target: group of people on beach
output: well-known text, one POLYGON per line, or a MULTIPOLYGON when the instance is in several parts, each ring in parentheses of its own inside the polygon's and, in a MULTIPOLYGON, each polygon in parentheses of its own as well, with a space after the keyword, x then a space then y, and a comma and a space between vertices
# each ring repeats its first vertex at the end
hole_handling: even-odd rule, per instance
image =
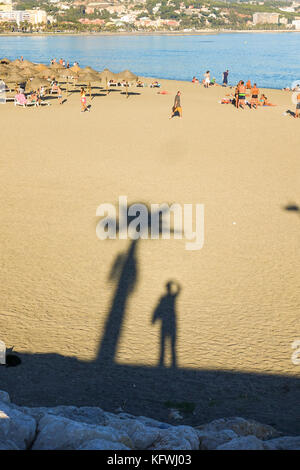
POLYGON ((244 109, 247 103, 251 109, 256 109, 260 106, 277 106, 269 101, 265 94, 261 94, 259 98, 260 91, 255 82, 252 86, 249 79, 246 84, 243 80, 240 80, 237 85, 235 89, 233 103, 238 110, 239 108, 244 109), (246 101, 247 91, 250 101, 246 101))
MULTIPOLYGON (((204 74, 202 81, 203 82, 201 82, 204 87, 204 88, 208 88, 208 87, 217 85, 221 86, 216 82, 216 78, 215 77, 211 78, 209 69, 204 74)), ((223 72, 223 80, 222 84, 223 86, 227 86, 228 84, 228 80, 229 70, 227 70, 223 72)), ((192 83, 200 84, 200 82, 199 80, 195 75, 192 79, 192 83)))
MULTIPOLYGON (((54 58, 50 60, 50 64, 52 65, 57 64, 61 65, 66 68, 70 68, 70 64, 69 61, 64 60, 66 59, 60 58, 58 61, 57 58, 54 58)), ((73 65, 74 66, 79 66, 79 64, 76 60, 73 65)))

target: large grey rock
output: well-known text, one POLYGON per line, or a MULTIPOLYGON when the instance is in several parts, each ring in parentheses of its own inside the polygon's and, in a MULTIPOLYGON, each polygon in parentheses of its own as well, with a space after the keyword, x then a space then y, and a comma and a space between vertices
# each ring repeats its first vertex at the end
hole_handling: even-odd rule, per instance
POLYGON ((145 417, 144 416, 141 416, 137 417, 133 417, 144 424, 148 427, 152 427, 160 429, 167 429, 172 428, 172 425, 167 423, 161 422, 154 419, 145 417))
POLYGON ((130 438, 135 449, 140 450, 147 449, 159 438, 160 434, 159 428, 149 427, 145 426, 141 421, 134 419, 125 419, 121 417, 112 415, 108 416, 107 414, 107 425, 119 430, 127 433, 130 438))
POLYGON ((197 427, 197 429, 202 430, 214 432, 218 432, 223 430, 230 429, 235 432, 239 436, 244 436, 253 435, 260 439, 264 440, 274 438, 282 435, 271 426, 259 423, 253 420, 247 420, 243 418, 237 417, 232 418, 224 418, 213 421, 211 423, 207 424, 197 427))
POLYGON ((82 444, 77 450, 131 450, 130 448, 121 443, 109 441, 102 439, 93 439, 95 440, 88 441, 82 444))
POLYGON ((35 418, 38 422, 46 415, 51 415, 64 417, 73 421, 96 425, 105 425, 107 420, 106 421, 105 412, 101 408, 95 407, 86 407, 64 406, 58 406, 50 408, 42 407, 35 407, 31 408, 27 407, 18 407, 19 410, 35 418))
POLYGON ((34 450, 75 450, 88 441, 99 439, 123 444, 128 447, 132 448, 132 444, 128 434, 108 426, 103 426, 81 423, 62 417, 49 414, 42 417, 38 424, 38 434, 36 439, 32 448, 34 450))
POLYGON ((233 439, 230 441, 217 447, 217 450, 264 450, 264 443, 263 441, 258 439, 257 437, 249 435, 250 436, 241 437, 233 439))
POLYGON ((10 442, 14 444, 18 449, 24 450, 30 447, 35 437, 36 429, 36 421, 31 417, 23 413, 16 409, 12 408, 8 403, 0 402, 0 441, 5 444, 5 443, 10 442))
POLYGON ((284 436, 286 437, 282 437, 270 440, 265 442, 265 449, 270 450, 300 450, 300 436, 284 436))
POLYGON ((216 449, 219 445, 223 444, 233 439, 238 437, 236 433, 234 431, 230 430, 224 430, 222 431, 217 432, 205 431, 198 431, 197 435, 198 434, 200 446, 199 445, 200 450, 212 450, 216 449))
POLYGON ((158 439, 154 443, 150 448, 152 450, 199 450, 199 438, 196 430, 188 426, 175 426, 165 430, 160 430, 158 439))

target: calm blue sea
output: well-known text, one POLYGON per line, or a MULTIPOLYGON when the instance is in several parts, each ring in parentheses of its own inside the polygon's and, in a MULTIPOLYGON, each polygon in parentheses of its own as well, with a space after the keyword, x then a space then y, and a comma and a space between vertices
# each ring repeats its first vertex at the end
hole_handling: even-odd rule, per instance
POLYGON ((49 64, 49 60, 53 57, 66 59, 73 63, 76 59, 82 67, 89 65, 99 70, 107 67, 113 71, 118 72, 127 68, 138 75, 181 80, 191 80, 194 75, 201 78, 206 70, 211 70, 211 77, 215 77, 218 83, 222 78, 222 72, 228 68, 230 72, 229 77, 229 83, 234 84, 241 79, 254 81, 261 87, 280 88, 291 85, 293 81, 300 79, 300 33, 231 33, 225 34, 190 36, 182 35, 178 36, 158 35, 136 36, 131 35, 117 36, 53 36, 27 37, 23 35, 15 37, 0 37, 0 58, 5 56, 10 59, 14 59, 23 55, 25 59, 49 64))

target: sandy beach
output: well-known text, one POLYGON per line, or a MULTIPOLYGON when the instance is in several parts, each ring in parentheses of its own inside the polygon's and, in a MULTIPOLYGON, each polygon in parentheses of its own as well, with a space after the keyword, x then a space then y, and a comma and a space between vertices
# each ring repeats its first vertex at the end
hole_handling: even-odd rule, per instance
POLYGON ((300 207, 299 120, 282 114, 295 109, 290 93, 278 90, 264 90, 269 100, 278 106, 243 111, 218 102, 230 91, 218 86, 207 89, 193 83, 160 80, 161 89, 169 92, 164 96, 151 88, 131 88, 128 100, 119 87, 107 95, 100 88, 92 101, 90 113, 80 113, 79 93, 73 93, 61 107, 53 96, 50 106, 23 109, 10 103, 0 106, 1 128, 1 205, 0 338, 20 356, 21 366, 0 369, 0 389, 8 391, 15 403, 33 406, 67 404, 98 406, 112 411, 121 406, 126 412, 168 419, 168 402, 175 401, 195 404, 194 414, 186 414, 182 422, 198 424, 223 416, 251 417, 293 434, 299 432, 300 366, 292 362, 292 343, 300 337, 300 294, 299 279, 300 257, 300 210, 285 210, 286 206, 300 207), (200 251, 185 251, 185 240, 110 240, 100 241, 96 235, 96 209, 104 201, 117 205, 119 195, 126 195, 129 203, 205 204, 205 242, 200 251), (170 279, 182 286, 176 302, 177 326, 177 368, 170 368, 170 350, 166 351, 167 365, 159 368, 160 323, 150 321, 170 279), (182 92, 183 118, 168 119, 177 89, 182 92), (114 334, 109 336, 107 326, 110 318, 114 334))

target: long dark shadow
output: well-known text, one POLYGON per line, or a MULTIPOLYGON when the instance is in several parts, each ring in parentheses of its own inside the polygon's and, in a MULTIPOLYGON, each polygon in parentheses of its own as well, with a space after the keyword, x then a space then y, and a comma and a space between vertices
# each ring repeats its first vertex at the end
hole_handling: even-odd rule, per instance
POLYGON ((130 244, 128 251, 125 255, 118 255, 112 267, 109 279, 117 281, 117 285, 106 321, 104 329, 104 333, 100 343, 97 358, 97 362, 107 362, 114 363, 125 315, 127 303, 130 296, 133 292, 137 282, 138 273, 137 250, 137 246, 138 240, 132 240, 130 244))

